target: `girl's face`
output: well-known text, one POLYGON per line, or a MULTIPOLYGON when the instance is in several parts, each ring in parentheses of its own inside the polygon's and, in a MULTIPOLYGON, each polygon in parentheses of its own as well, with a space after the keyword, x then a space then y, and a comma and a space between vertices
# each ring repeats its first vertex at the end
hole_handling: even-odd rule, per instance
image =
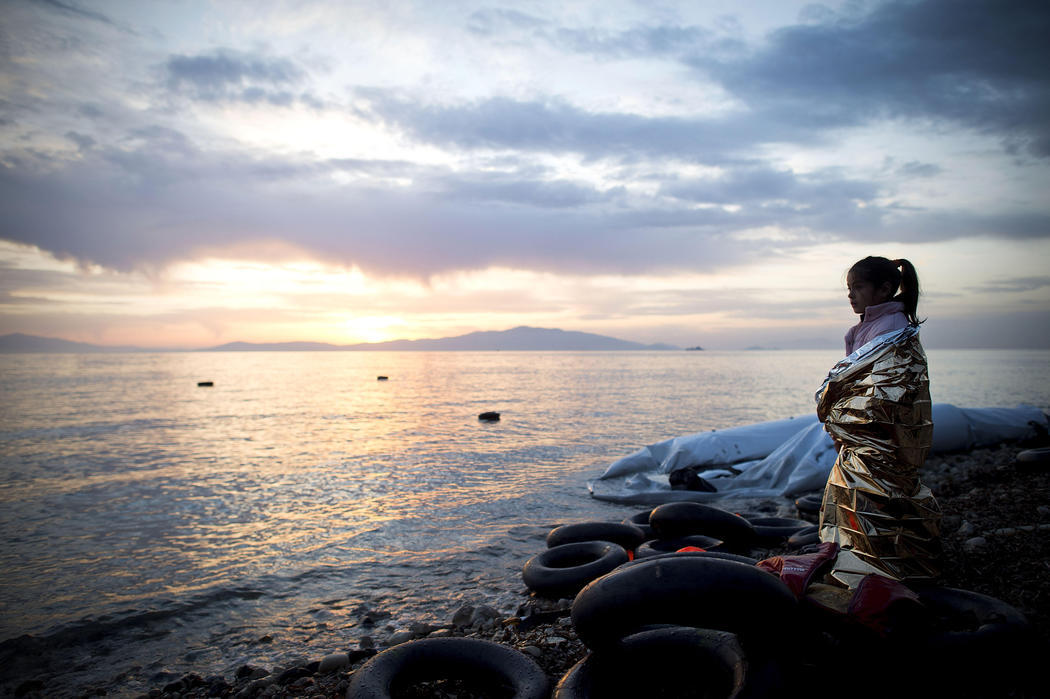
POLYGON ((851 271, 847 276, 848 299, 854 312, 862 315, 868 307, 890 301, 891 291, 889 282, 877 287, 872 283, 861 279, 851 271))

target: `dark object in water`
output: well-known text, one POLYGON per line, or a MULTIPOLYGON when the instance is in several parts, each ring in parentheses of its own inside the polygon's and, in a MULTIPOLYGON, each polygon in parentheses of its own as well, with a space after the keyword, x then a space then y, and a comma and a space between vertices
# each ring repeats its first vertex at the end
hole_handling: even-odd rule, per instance
POLYGON ((500 413, 496 412, 482 412, 477 418, 482 421, 487 421, 494 422, 500 420, 500 413))
POLYGON ((197 384, 198 387, 210 387, 214 386, 214 382, 212 381, 199 381, 197 384))
POLYGON ((378 376, 377 377, 377 381, 384 381, 388 380, 388 376, 382 375, 378 376))

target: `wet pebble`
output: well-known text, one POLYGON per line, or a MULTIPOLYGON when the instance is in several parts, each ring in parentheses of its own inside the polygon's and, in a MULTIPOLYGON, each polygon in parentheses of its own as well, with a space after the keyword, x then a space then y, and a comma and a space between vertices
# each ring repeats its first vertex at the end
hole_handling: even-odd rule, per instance
POLYGON ((987 539, 981 536, 978 536, 967 539, 964 543, 964 549, 970 552, 978 551, 987 546, 987 539))
POLYGON ((475 610, 474 606, 468 605, 464 605, 455 612, 452 618, 452 624, 457 627, 463 627, 469 625, 475 610))
POLYGON ((318 668, 318 673, 325 674, 330 673, 348 666, 350 662, 349 655, 345 653, 333 653, 323 657, 320 662, 318 668))
POLYGON ((391 647, 405 643, 416 638, 415 634, 407 630, 403 630, 393 633, 387 640, 385 644, 387 647, 391 647))

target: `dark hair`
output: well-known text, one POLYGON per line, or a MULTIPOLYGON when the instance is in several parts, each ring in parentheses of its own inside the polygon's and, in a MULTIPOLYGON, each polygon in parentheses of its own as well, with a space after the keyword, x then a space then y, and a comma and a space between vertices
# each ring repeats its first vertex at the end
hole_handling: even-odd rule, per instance
POLYGON ((901 302, 904 307, 904 311, 910 323, 917 325, 924 321, 919 321, 916 314, 920 289, 916 271, 913 265, 907 259, 892 260, 882 257, 869 256, 855 263, 849 271, 862 281, 871 283, 877 288, 887 282, 890 286, 891 300, 901 302))

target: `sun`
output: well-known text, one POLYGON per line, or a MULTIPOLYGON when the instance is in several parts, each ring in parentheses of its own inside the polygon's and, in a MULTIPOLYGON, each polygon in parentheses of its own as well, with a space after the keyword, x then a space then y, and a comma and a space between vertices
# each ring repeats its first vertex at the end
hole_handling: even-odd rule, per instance
POLYGON ((396 316, 354 316, 344 321, 349 339, 355 342, 375 343, 398 339, 395 335, 397 328, 405 325, 405 321, 401 318, 396 316))

